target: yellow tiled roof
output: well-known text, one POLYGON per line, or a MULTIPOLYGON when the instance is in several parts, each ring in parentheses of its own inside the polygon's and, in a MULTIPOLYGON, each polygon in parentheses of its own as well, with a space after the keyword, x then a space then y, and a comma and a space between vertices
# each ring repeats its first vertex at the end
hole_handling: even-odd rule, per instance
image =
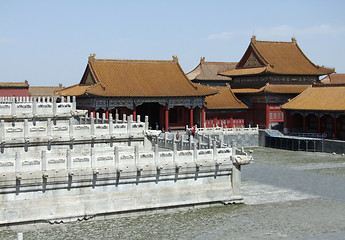
POLYGON ((193 80, 202 81, 227 81, 232 80, 228 77, 217 74, 219 73, 232 68, 236 66, 237 62, 213 62, 205 61, 205 60, 204 56, 200 61, 199 65, 194 69, 190 72, 186 74, 189 79, 193 81, 193 80))
POLYGON ((30 86, 29 89, 29 96, 37 96, 35 97, 42 96, 56 96, 60 95, 57 93, 62 90, 62 86, 56 86, 52 87, 46 86, 30 86))
POLYGON ((28 82, 26 81, 22 82, 0 82, 0 88, 28 88, 29 86, 28 82))
POLYGON ((293 38, 292 42, 283 42, 261 41, 257 41, 253 38, 245 54, 235 68, 222 72, 221 75, 230 76, 253 75, 267 72, 267 73, 287 75, 326 75, 334 72, 334 69, 318 66, 313 63, 306 57, 297 44, 296 40, 293 38), (258 64, 262 66, 248 67, 244 67, 244 65, 247 60, 250 53, 254 54, 258 60, 258 64))
POLYGON ((63 94, 78 93, 84 92, 85 94, 108 97, 166 97, 205 96, 217 93, 214 89, 198 86, 189 81, 178 63, 177 58, 171 61, 149 60, 118 60, 96 59, 91 55, 83 78, 79 85, 73 87, 68 91, 63 92, 63 94), (89 73, 94 82, 91 84, 85 80, 89 73))
POLYGON ((311 86, 301 94, 297 96, 293 99, 286 103, 281 106, 282 109, 291 110, 306 110, 329 111, 345 111, 345 85, 339 85, 341 84, 335 85, 326 84, 324 85, 317 85, 311 86))
POLYGON ((85 94, 87 89, 91 87, 89 86, 77 84, 63 89, 57 92, 59 94, 63 96, 80 96, 85 94))
POLYGON ((331 74, 325 77, 321 80, 322 83, 327 84, 345 84, 345 74, 341 74, 335 73, 333 74, 331 74))
POLYGON ((248 109, 248 106, 243 103, 238 99, 236 97, 231 90, 229 86, 224 86, 226 87, 217 87, 216 89, 218 90, 218 94, 206 97, 205 102, 205 106, 209 109, 248 109))

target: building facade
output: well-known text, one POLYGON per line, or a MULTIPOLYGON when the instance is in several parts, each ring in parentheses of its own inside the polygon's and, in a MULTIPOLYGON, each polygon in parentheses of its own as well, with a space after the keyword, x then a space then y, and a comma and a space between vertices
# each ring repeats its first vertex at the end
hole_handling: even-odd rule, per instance
POLYGON ((248 107, 234 95, 229 85, 231 81, 231 78, 219 75, 218 73, 232 68, 236 66, 237 62, 213 62, 205 61, 205 57, 202 57, 198 66, 190 72, 185 75, 194 83, 213 87, 219 92, 215 95, 207 96, 205 100, 205 109, 206 115, 205 126, 208 127, 216 126, 233 127, 242 127, 248 125, 247 118, 248 107))
POLYGON ((313 83, 319 81, 319 76, 333 73, 334 69, 327 68, 315 65, 306 57, 299 47, 294 37, 291 42, 257 41, 254 35, 246 51, 236 66, 232 69, 220 72, 220 75, 231 77, 231 87, 236 96, 249 107, 248 121, 252 124, 257 124, 265 128, 283 128, 284 114, 280 109, 280 105, 285 103, 290 99, 296 96, 313 83))
POLYGON ((0 97, 28 97, 29 95, 29 85, 27 81, 23 81, 25 82, 0 82, 0 97))
POLYGON ((149 125, 153 129, 163 129, 167 131, 170 129, 183 129, 187 125, 192 126, 196 124, 203 125, 205 120, 205 114, 204 103, 206 96, 217 94, 216 90, 205 86, 194 84, 188 80, 178 62, 177 57, 173 57, 173 61, 148 60, 117 60, 95 59, 95 55, 90 55, 87 66, 83 76, 79 84, 64 89, 59 93, 63 96, 69 96, 73 95, 77 96, 77 107, 81 109, 86 109, 91 113, 105 113, 106 117, 117 112, 121 117, 123 114, 132 115, 135 121, 138 115, 148 115, 151 120, 149 125))
POLYGON ((282 109, 285 113, 284 129, 286 133, 313 133, 322 134, 325 138, 345 140, 345 84, 315 84, 311 86, 301 94, 285 104, 281 106, 282 109))

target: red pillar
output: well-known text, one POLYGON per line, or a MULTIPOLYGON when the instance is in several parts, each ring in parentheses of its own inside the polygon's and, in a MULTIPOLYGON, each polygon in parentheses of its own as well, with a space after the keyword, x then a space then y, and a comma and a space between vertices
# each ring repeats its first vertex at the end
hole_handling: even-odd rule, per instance
POLYGON ((230 117, 230 123, 229 127, 232 128, 234 126, 234 122, 232 114, 230 117))
POLYGON ((106 109, 106 119, 109 119, 109 110, 107 106, 106 109))
POLYGON ((193 127, 194 126, 193 119, 193 108, 191 105, 190 110, 190 126, 193 127))
POLYGON ((306 133, 306 117, 307 116, 303 115, 303 132, 306 133))
POLYGON ((269 108, 269 104, 267 102, 266 104, 266 110, 265 108, 266 112, 266 128, 269 128, 270 116, 269 108))
POLYGON ((206 117, 205 112, 205 108, 203 104, 202 109, 202 115, 201 124, 201 128, 204 128, 205 126, 206 117))
POLYGON ((133 121, 135 122, 137 119, 136 115, 137 115, 136 109, 136 105, 137 104, 133 103, 133 121))
POLYGON ((168 132, 168 128, 169 118, 169 114, 168 103, 166 103, 165 108, 165 132, 168 132))
POLYGON ((217 124, 217 119, 218 121, 217 116, 215 113, 214 116, 213 124, 216 128, 217 124))

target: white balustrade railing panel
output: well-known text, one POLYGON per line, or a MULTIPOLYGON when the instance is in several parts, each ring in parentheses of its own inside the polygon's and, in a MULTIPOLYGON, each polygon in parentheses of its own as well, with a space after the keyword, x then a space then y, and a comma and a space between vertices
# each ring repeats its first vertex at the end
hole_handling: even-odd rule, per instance
POLYGON ((135 153, 133 152, 119 152, 118 161, 119 161, 118 165, 120 170, 132 169, 136 166, 135 161, 135 153))
POLYGON ((157 162, 159 166, 162 166, 166 165, 164 166, 171 164, 169 165, 173 164, 173 151, 165 151, 163 152, 159 152, 158 156, 158 160, 157 162))
POLYGON ((175 162, 179 165, 182 166, 185 164, 192 162, 193 162, 194 156, 194 151, 192 150, 183 150, 181 151, 177 151, 175 162))
POLYGON ((2 103, 4 104, 0 104, 0 114, 4 116, 10 116, 12 111, 12 107, 11 104, 6 104, 2 103))
POLYGON ((197 161, 212 161, 213 159, 213 149, 200 149, 202 150, 197 150, 197 161))
POLYGON ((25 152, 21 152, 19 156, 17 156, 16 162, 18 161, 19 164, 21 164, 21 172, 32 172, 41 171, 42 169, 41 155, 41 151, 31 151, 25 152))
POLYGON ((71 169, 86 168, 92 168, 91 150, 89 149, 83 149, 82 151, 79 149, 74 150, 74 148, 71 152, 71 165, 72 163, 71 169))
POLYGON ((28 137, 31 138, 42 138, 47 137, 48 132, 47 129, 47 124, 43 122, 39 122, 34 125, 31 123, 29 123, 28 130, 28 137))
POLYGON ((91 125, 81 124, 79 125, 73 125, 73 132, 75 137, 89 137, 91 134, 91 125))
POLYGON ((53 111, 53 104, 51 103, 37 103, 36 108, 36 115, 40 117, 47 116, 48 116, 52 115, 53 111))
POLYGON ((11 173, 15 172, 15 164, 16 152, 14 151, 6 151, 6 154, 2 153, 0 155, 0 169, 1 173, 11 173))
POLYGON ((12 125, 7 125, 7 127, 5 123, 4 135, 5 135, 4 139, 24 139, 24 122, 16 122, 14 126, 12 125))
POLYGON ((115 123, 113 124, 114 134, 115 132, 118 133, 127 133, 128 129, 127 131, 128 128, 126 123, 115 123))
POLYGON ((219 148, 221 149, 216 149, 217 153, 216 152, 217 156, 217 159, 222 160, 229 160, 231 155, 232 155, 232 148, 219 148))
POLYGON ((94 131, 94 135, 101 136, 109 135, 109 125, 107 124, 95 124, 94 129, 95 127, 94 131))
POLYGON ((45 157, 42 158, 43 164, 42 169, 45 170, 49 171, 50 170, 65 170, 67 167, 67 151, 64 149, 58 149, 50 151, 45 151, 45 157), (45 160, 45 164, 44 162, 45 160))

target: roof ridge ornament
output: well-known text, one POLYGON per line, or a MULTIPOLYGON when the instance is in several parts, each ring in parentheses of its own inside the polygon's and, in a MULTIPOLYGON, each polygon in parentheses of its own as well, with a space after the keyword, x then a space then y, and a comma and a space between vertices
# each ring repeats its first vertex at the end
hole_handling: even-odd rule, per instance
POLYGON ((201 57, 200 62, 203 63, 205 62, 205 57, 201 57))
POLYGON ((95 58, 96 54, 94 53, 92 55, 91 53, 88 59, 90 63, 90 61, 95 61, 95 58))
POLYGON ((297 44, 297 41, 295 37, 291 37, 291 40, 293 44, 297 44))
POLYGON ((251 38, 251 42, 254 43, 256 42, 256 36, 254 34, 251 38))
POLYGON ((178 57, 173 55, 172 57, 174 62, 178 62, 178 57))

